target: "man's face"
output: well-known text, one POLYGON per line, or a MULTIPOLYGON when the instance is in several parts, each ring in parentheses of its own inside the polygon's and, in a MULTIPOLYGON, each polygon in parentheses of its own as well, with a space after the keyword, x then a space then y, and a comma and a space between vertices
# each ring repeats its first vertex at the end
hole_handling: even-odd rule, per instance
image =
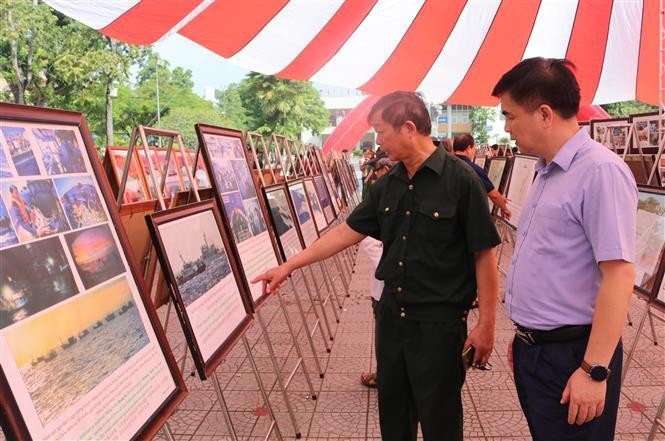
POLYGON ((381 150, 385 151, 391 161, 400 161, 407 157, 412 150, 410 146, 409 138, 403 126, 398 129, 396 129, 390 124, 383 120, 381 116, 381 112, 376 112, 370 117, 370 122, 377 134, 376 143, 381 146, 381 150))
POLYGON ((505 117, 505 123, 504 130, 510 134, 511 139, 515 140, 521 152, 529 154, 537 155, 541 137, 542 136, 541 123, 538 110, 531 112, 513 100, 509 93, 503 93, 500 98, 502 112, 505 117))

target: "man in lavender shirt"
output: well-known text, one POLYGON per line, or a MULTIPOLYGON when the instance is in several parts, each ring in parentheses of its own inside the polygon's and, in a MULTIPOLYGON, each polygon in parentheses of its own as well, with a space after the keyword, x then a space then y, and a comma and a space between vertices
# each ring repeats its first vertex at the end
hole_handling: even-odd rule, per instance
POLYGON ((621 333, 625 322, 633 284, 637 194, 636 184, 630 170, 616 154, 591 139, 585 130, 579 128, 576 119, 580 98, 579 87, 572 70, 574 66, 566 60, 531 58, 523 61, 501 77, 492 94, 499 97, 505 119, 505 128, 522 152, 540 157, 535 169, 537 175, 525 203, 518 227, 514 253, 506 281, 506 310, 516 325, 516 337, 509 348, 509 359, 512 363, 517 391, 534 440, 613 440, 619 399, 622 356, 621 333))

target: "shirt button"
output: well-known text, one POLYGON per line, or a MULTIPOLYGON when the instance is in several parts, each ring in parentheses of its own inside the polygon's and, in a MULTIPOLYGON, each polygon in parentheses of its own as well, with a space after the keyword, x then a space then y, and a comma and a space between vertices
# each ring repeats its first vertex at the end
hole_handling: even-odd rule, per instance
POLYGON ((404 266, 404 262, 403 261, 399 261, 398 264, 401 268, 402 267, 404 266))
POLYGON ((415 187, 411 184, 409 184, 408 188, 409 190, 413 190, 414 188, 415 187))
POLYGON ((406 234, 405 236, 404 234, 402 237, 401 235, 401 240, 405 241, 407 238, 406 234))
POLYGON ((396 291, 399 293, 401 293, 403 291, 402 287, 397 287, 396 291))
POLYGON ((388 212, 390 208, 389 207, 385 207, 384 211, 387 212, 388 212))
POLYGON ((406 314, 405 312, 401 312, 400 315, 401 318, 403 318, 407 315, 406 314))
POLYGON ((436 212, 433 212, 433 216, 436 218, 440 217, 439 216, 439 212, 438 211, 434 211, 436 212))
POLYGON ((405 213, 406 216, 410 216, 411 212, 412 211, 406 210, 405 213))

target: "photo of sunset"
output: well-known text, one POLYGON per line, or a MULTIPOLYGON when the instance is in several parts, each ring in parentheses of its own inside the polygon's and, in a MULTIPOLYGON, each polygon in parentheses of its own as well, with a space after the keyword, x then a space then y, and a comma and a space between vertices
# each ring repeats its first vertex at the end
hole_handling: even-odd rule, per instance
POLYGON ((108 224, 66 234, 65 238, 79 275, 84 285, 87 289, 105 281, 125 271, 108 224))

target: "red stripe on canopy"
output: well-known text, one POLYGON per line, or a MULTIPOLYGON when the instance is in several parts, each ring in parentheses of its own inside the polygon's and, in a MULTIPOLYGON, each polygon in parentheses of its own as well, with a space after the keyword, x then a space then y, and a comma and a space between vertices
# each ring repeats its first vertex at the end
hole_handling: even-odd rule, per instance
POLYGON ((601 0, 580 0, 568 47, 567 56, 576 66, 575 72, 580 88, 582 104, 589 104, 593 101, 599 82, 602 71, 613 1, 601 0))
POLYGON ((643 11, 641 35, 636 90, 636 98, 641 101, 654 104, 658 103, 659 99, 658 92, 658 77, 659 73, 658 58, 658 37, 660 33, 658 20, 659 20, 658 1, 645 1, 643 4, 643 11))
POLYGON ((322 150, 324 154, 328 153, 335 150, 340 151, 344 149, 349 149, 356 144, 361 137, 369 130, 370 126, 367 117, 373 105, 377 102, 380 97, 370 95, 362 101, 345 116, 327 140, 322 150))
POLYGON ((179 31, 180 34, 226 58, 233 56, 250 42, 263 28, 267 23, 271 21, 288 2, 287 0, 219 0, 214 3, 179 31))
POLYGON ((466 75, 455 91, 446 101, 450 103, 462 103, 468 105, 487 105, 492 102, 497 103, 498 99, 492 97, 491 93, 494 85, 490 78, 498 79, 521 60, 530 37, 540 4, 540 0, 529 0, 517 2, 502 2, 487 33, 484 41, 466 75), (510 44, 506 43, 509 38, 510 44))
POLYGON ((419 12, 411 26, 389 58, 371 79, 364 84, 360 89, 370 94, 381 95, 394 90, 413 90, 418 86, 436 60, 455 25, 466 3, 466 0, 451 0, 444 2, 426 2, 419 12))
POLYGON ((99 30, 109 37, 133 44, 144 45, 152 44, 167 33, 204 0, 180 0, 176 1, 150 0, 143 0, 105 27, 99 30))
POLYGON ((321 30, 291 63, 275 76, 284 78, 302 80, 307 80, 325 65, 345 43, 375 5, 378 0, 357 0, 349 2, 345 2, 321 30))
POLYGON ((578 113, 577 118, 578 122, 585 122, 589 121, 593 119, 597 120, 602 119, 607 119, 612 117, 600 106, 598 105, 581 105, 578 113))

